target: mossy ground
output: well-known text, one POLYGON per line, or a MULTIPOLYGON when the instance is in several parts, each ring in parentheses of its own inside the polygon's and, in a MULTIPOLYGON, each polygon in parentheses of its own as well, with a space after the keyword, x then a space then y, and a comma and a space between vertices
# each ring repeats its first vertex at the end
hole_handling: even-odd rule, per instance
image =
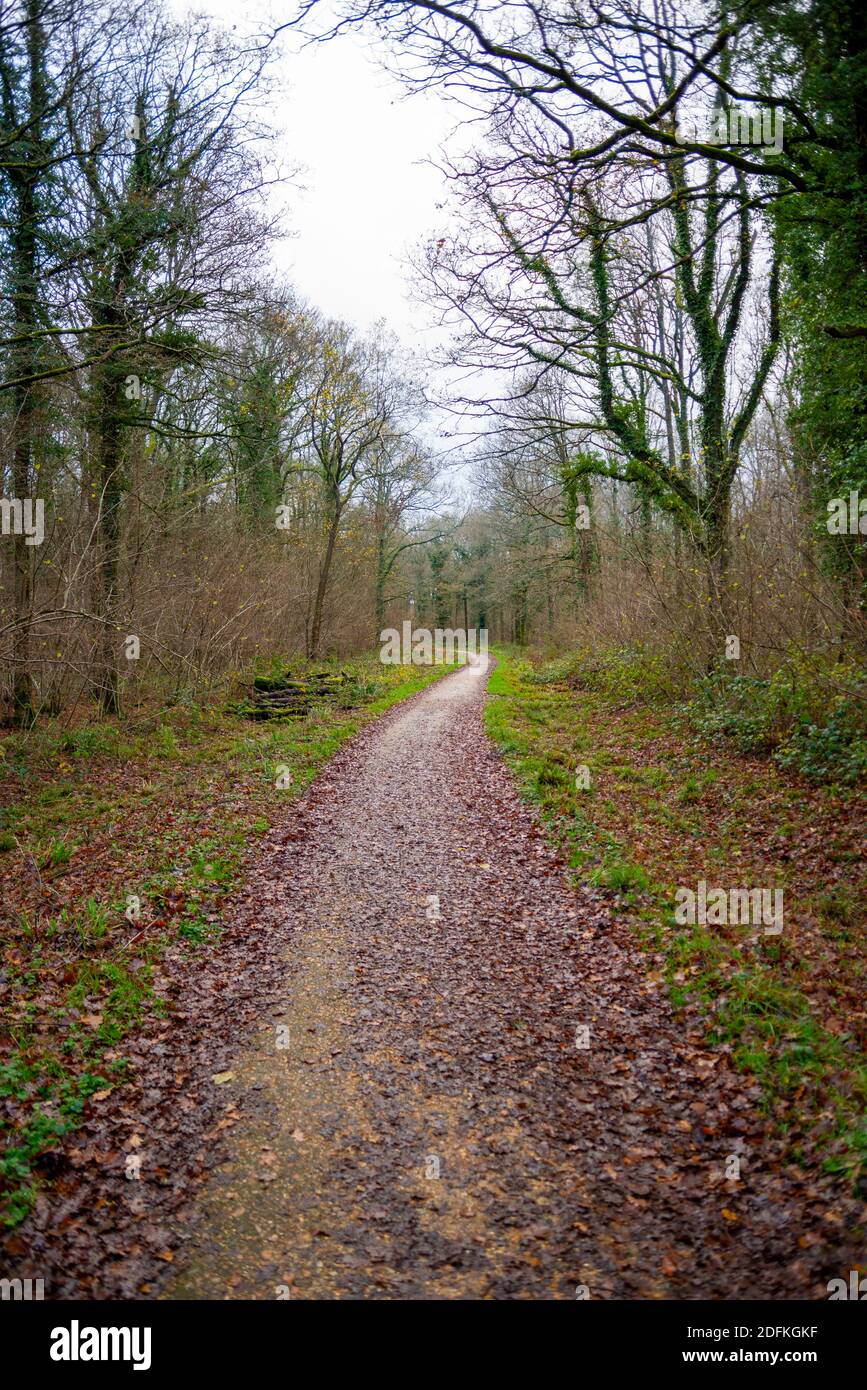
POLYGON ((863 795, 852 786, 817 786, 764 760, 695 733, 663 687, 625 668, 620 683, 615 662, 583 675, 579 665, 548 665, 505 649, 490 680, 486 722, 526 796, 535 803, 578 877, 610 893, 616 911, 626 915, 648 953, 648 967, 666 980, 675 1007, 704 1015, 710 1040, 730 1047, 737 1065, 760 1080, 769 1115, 796 1162, 820 1164, 863 1186, 867 1164, 867 1014, 865 1006, 863 795), (780 937, 765 936, 753 927, 683 927, 674 922, 675 889, 695 887, 699 880, 724 887, 783 887, 785 929, 780 937), (581 788, 580 767, 587 767, 589 786, 581 788))

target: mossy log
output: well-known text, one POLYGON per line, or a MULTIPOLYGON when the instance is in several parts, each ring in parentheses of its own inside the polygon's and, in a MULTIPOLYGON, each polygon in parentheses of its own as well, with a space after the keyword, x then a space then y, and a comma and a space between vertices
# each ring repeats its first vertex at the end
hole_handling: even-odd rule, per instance
POLYGON ((296 678, 288 668, 277 676, 258 676, 254 678, 249 696, 236 707, 237 713, 256 720, 304 715, 315 701, 346 696, 352 680, 351 673, 344 671, 306 672, 296 678))

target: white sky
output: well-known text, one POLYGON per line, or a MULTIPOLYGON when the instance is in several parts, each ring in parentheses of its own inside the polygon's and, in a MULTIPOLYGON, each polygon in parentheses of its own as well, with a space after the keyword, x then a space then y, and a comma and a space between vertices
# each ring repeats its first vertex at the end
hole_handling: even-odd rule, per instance
POLYGON ((449 129, 443 102, 427 95, 405 100, 393 81, 375 65, 356 41, 348 36, 306 51, 289 63, 293 86, 286 110, 288 139, 309 171, 304 181, 310 189, 293 208, 292 220, 300 236, 288 249, 291 275, 301 291, 330 313, 367 324, 382 316, 402 335, 419 331, 427 317, 411 301, 405 253, 442 223, 443 181, 437 171, 421 161, 434 154, 449 129))
MULTIPOLYGON (((273 247, 271 262, 311 306, 365 330, 382 318, 407 349, 408 364, 434 396, 447 397, 454 370, 432 368, 432 354, 449 340, 449 331, 435 324, 435 314, 412 290, 408 253, 448 224, 446 182, 433 165, 444 146, 455 154, 468 136, 456 129, 462 112, 436 91, 407 97, 404 87, 377 62, 375 44, 352 29, 326 44, 305 46, 302 36, 285 29, 278 40, 284 55, 275 69, 283 90, 268 98, 267 121, 278 133, 280 162, 299 169, 298 180, 279 192, 291 236, 273 247)), ((296 13, 297 0, 229 0, 167 0, 174 14, 201 13, 242 34, 272 32, 296 13)), ((422 433, 459 489, 467 487, 469 473, 458 461, 461 449, 477 435, 478 421, 468 417, 465 427, 452 411, 433 405, 422 433)))
MULTIPOLYGON (((428 312, 413 299, 407 280, 406 252, 441 225, 445 214, 435 206, 444 199, 444 181, 424 160, 435 156, 455 123, 456 110, 434 93, 405 98, 403 88, 376 63, 370 44, 353 30, 324 45, 304 47, 300 36, 286 30, 280 40, 286 54, 278 69, 288 91, 274 100, 271 118, 280 134, 285 163, 301 166, 301 189, 292 187, 283 194, 294 239, 276 247, 273 260, 305 298, 331 316, 344 318, 364 328, 383 317, 401 338, 418 345, 418 335, 430 321, 428 312)), ((238 0, 171 0, 175 13, 193 10, 245 31, 254 26, 260 32, 292 16, 296 0, 251 0, 239 10, 238 0)))

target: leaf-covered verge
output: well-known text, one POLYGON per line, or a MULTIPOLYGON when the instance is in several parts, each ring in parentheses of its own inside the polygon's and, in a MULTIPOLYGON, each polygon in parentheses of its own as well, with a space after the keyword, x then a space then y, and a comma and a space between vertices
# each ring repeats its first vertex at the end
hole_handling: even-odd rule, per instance
POLYGON ((192 970, 198 954, 220 949, 221 905, 241 878, 245 854, 285 811, 337 749, 371 718, 445 674, 448 668, 383 666, 374 657, 352 660, 354 709, 323 703, 286 725, 254 724, 231 711, 226 697, 206 706, 188 701, 144 708, 126 720, 49 724, 27 734, 7 734, 0 742, 0 933, 3 945, 0 960, 0 1220, 9 1227, 24 1218, 51 1172, 56 1143, 125 1076, 124 1037, 165 1008, 159 963, 166 948, 188 950, 192 970), (278 769, 288 769, 287 786, 277 788, 278 769))
POLYGON ((578 877, 607 891, 617 912, 626 913, 648 954, 648 971, 668 988, 673 1003, 687 1016, 704 1018, 709 1041, 730 1051, 737 1066, 759 1079, 769 1119, 795 1163, 837 1173, 858 1190, 867 1182, 865 942, 862 905, 865 897, 863 790, 847 779, 822 785, 770 758, 742 752, 734 738, 712 740, 683 706, 676 705, 648 671, 636 678, 635 658, 600 661, 587 652, 551 664, 506 650, 490 680, 486 723, 526 797, 534 802, 578 877), (679 926, 674 915, 676 888, 696 888, 701 879, 711 888, 783 888, 784 928, 780 936, 766 936, 754 926, 679 926), (578 786, 575 771, 585 765, 590 786, 578 786))

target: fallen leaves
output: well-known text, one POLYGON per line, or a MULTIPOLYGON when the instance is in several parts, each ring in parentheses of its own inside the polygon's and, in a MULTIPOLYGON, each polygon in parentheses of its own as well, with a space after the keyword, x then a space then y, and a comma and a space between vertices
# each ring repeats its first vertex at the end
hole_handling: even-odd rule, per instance
MULTIPOLYGON (((753 1094, 722 1049, 709 1049, 700 1018, 673 1014, 664 988, 648 990, 643 956, 627 920, 594 890, 575 891, 480 731, 476 710, 458 706, 435 730, 407 721, 399 766, 374 732, 334 765, 290 815, 224 921, 224 937, 190 969, 183 951, 163 961, 156 981, 172 1017, 150 1020, 129 1046, 129 1081, 100 1090, 52 1199, 26 1228, 47 1250, 56 1292, 125 1298, 160 1287, 193 1215, 207 1168, 225 1153, 225 1131, 248 1119, 257 1100, 248 1084, 229 1091, 241 1108, 226 1108, 220 1088, 246 1075, 237 1053, 268 1018, 284 1018, 287 966, 330 902, 341 942, 334 1011, 339 1048, 301 1029, 309 1104, 280 1112, 268 1147, 251 1146, 256 1177, 243 1220, 254 1221, 261 1204, 295 1213, 309 1200, 309 1234, 329 1232, 329 1275, 336 1288, 409 1297, 428 1280, 480 1281, 493 1297, 547 1297, 594 1267, 599 1288, 619 1297, 664 1287, 665 1296, 726 1296, 757 1285, 765 1296, 808 1295, 829 1248, 842 1251, 847 1231, 824 1223, 830 1180, 793 1175, 764 1162, 768 1141, 753 1094), (751 1150, 747 1178, 735 1191, 710 1180, 738 1141, 751 1150), (316 1098, 325 1086, 352 1096, 347 1076, 363 1098, 364 1119, 354 1122, 349 1103, 323 1115, 316 1098), (441 897, 444 918, 433 934, 415 905, 433 888, 441 897), (141 1184, 125 1180, 124 1158, 147 1143, 141 1184), (444 1159, 438 1183, 420 1177, 428 1153, 444 1159), (587 1024, 593 1046, 580 1054, 574 1047, 575 1026, 587 1024), (806 1247, 797 1238, 817 1227, 819 1241, 806 1247), (400 830, 388 829, 395 802, 400 805, 400 830)), ((263 1254, 289 1265, 289 1254, 269 1230, 263 1254)), ((229 1289, 252 1288, 246 1271, 226 1279, 229 1289)), ((96 994, 81 1004, 96 1019, 105 1002, 96 994)), ((162 902, 175 910, 183 900, 168 892, 162 902)), ((667 981, 658 959, 653 984, 667 981)))

